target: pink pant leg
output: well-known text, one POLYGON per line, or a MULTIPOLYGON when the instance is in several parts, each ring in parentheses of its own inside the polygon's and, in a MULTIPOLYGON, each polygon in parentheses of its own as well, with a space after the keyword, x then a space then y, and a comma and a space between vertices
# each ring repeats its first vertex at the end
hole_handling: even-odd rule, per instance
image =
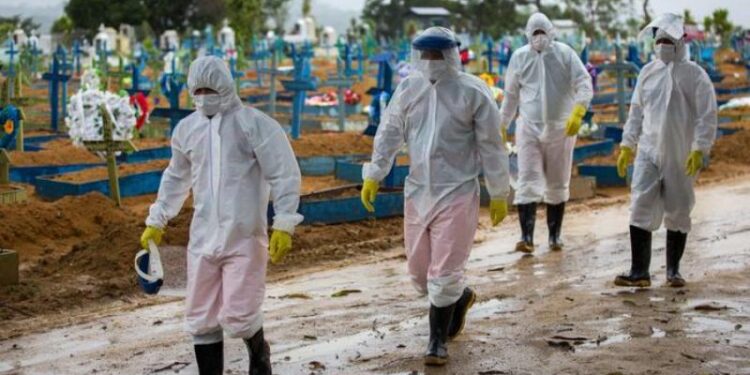
POLYGON ((186 331, 195 336, 198 344, 207 344, 211 342, 200 342, 200 336, 211 336, 210 341, 219 341, 221 329, 218 319, 222 294, 222 276, 221 267, 219 263, 207 257, 188 252, 187 259, 186 314, 185 312, 186 331))
POLYGON ((404 234, 405 248, 407 259, 407 268, 413 285, 418 292, 423 295, 427 294, 427 276, 431 260, 430 251, 430 239, 429 232, 426 225, 421 221, 417 212, 414 202, 408 199, 405 201, 404 234))
POLYGON ((431 261, 428 273, 428 280, 427 284, 430 303, 437 307, 444 307, 455 303, 460 297, 464 289, 464 272, 466 263, 469 257, 478 223, 479 199, 478 193, 472 193, 450 198, 451 202, 439 212, 430 224, 429 229, 431 249, 431 261))
POLYGON ((250 338, 262 328, 263 322, 262 306, 265 296, 266 267, 268 257, 267 242, 266 238, 253 238, 242 243, 240 248, 231 255, 226 256, 222 261, 222 270, 223 292, 222 304, 218 319, 224 329, 231 337, 240 338, 250 338))

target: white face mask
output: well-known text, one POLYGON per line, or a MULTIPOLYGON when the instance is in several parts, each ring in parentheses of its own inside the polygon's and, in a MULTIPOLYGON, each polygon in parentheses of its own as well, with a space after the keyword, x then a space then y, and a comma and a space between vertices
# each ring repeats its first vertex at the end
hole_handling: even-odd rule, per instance
POLYGON ((429 60, 426 65, 427 69, 428 78, 432 81, 438 80, 442 78, 447 74, 449 70, 449 66, 446 60, 429 60))
POLYGON ((669 63, 674 61, 676 57, 676 45, 670 45, 661 43, 655 46, 654 50, 656 57, 663 61, 665 64, 669 64, 669 63))
POLYGON ((537 51, 541 52, 542 51, 548 47, 550 43, 550 39, 548 35, 544 34, 539 34, 532 36, 531 44, 533 48, 537 51))
POLYGON ((217 94, 205 94, 201 95, 194 95, 194 102, 197 109, 201 111, 204 115, 208 116, 212 116, 216 114, 220 111, 221 103, 221 97, 217 94))

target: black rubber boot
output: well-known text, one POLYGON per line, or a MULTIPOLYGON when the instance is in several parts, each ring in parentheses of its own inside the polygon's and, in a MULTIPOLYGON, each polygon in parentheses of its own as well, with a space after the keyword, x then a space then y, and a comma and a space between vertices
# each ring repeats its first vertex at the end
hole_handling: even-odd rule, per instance
POLYGON ((531 203, 527 204, 523 204, 517 205, 520 226, 522 231, 522 236, 521 241, 518 242, 516 246, 516 251, 520 251, 526 253, 532 253, 534 250, 533 236, 536 217, 536 213, 537 203, 531 203))
POLYGON ((219 375, 223 374, 224 355, 223 354, 223 341, 211 344, 199 345, 194 345, 196 359, 199 371, 199 375, 219 375))
POLYGON ((430 337, 427 351, 424 357, 424 361, 425 365, 434 366, 442 366, 447 363, 448 357, 446 342, 448 337, 448 328, 455 309, 455 303, 446 307, 440 308, 431 305, 429 316, 430 330, 430 337))
POLYGON ((463 331, 465 324, 467 314, 470 308, 472 307, 476 300, 476 293, 470 288, 466 287, 463 292, 462 296, 460 298, 455 304, 455 308, 448 329, 448 338, 453 339, 459 335, 463 331))
POLYGON ((563 248, 563 243, 561 239, 561 232, 565 208, 565 202, 555 205, 547 204, 547 221, 549 232, 549 246, 551 251, 561 251, 563 248))
POLYGON ((250 358, 249 371, 249 375, 271 375, 272 373, 270 355, 270 347, 268 343, 264 338, 263 328, 260 329, 254 336, 248 339, 243 339, 248 350, 250 358))
POLYGON ((649 287, 651 284, 649 271, 651 254, 652 233, 643 229, 630 225, 631 251, 631 269, 629 273, 620 275, 616 277, 614 282, 616 286, 639 287, 649 287))
POLYGON ((686 283, 680 274, 679 269, 679 264, 686 245, 687 234, 676 231, 668 231, 667 234, 666 255, 667 269, 667 284, 672 287, 684 287, 686 283))

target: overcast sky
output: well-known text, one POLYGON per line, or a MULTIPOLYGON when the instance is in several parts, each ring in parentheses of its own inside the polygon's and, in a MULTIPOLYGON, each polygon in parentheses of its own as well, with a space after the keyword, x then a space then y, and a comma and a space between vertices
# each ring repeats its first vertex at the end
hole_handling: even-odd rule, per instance
MULTIPOLYGON (((722 7, 730 10, 730 18, 733 23, 740 24, 746 27, 750 27, 750 0, 699 0, 695 1, 675 0, 651 0, 651 6, 655 13, 671 12, 680 13, 688 5, 698 20, 711 13, 714 9, 722 7)), ((4 6, 23 6, 23 8, 57 6, 66 2, 66 0, 0 0, 4 6)), ((365 0, 313 0, 313 8, 316 2, 326 3, 341 8, 358 10, 362 8, 365 0)))

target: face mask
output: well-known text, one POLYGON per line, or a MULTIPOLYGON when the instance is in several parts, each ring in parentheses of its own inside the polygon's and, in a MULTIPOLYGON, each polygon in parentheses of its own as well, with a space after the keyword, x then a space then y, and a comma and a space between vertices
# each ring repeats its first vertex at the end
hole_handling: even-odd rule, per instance
POLYGON ((549 46, 550 42, 550 41, 549 37, 545 34, 539 34, 532 36, 531 46, 535 49, 535 50, 540 52, 547 48, 549 46))
POLYGON ((449 70, 448 63, 444 60, 429 60, 426 65, 427 69, 428 79, 434 81, 438 80, 442 78, 446 75, 449 70))
POLYGON ((221 103, 221 97, 217 94, 205 94, 201 95, 195 95, 194 100, 195 105, 197 109, 201 111, 204 115, 208 116, 212 116, 218 113, 220 109, 221 103))
POLYGON ((666 64, 674 61, 676 56, 676 46, 672 45, 664 44, 656 44, 654 51, 656 56, 666 64))

